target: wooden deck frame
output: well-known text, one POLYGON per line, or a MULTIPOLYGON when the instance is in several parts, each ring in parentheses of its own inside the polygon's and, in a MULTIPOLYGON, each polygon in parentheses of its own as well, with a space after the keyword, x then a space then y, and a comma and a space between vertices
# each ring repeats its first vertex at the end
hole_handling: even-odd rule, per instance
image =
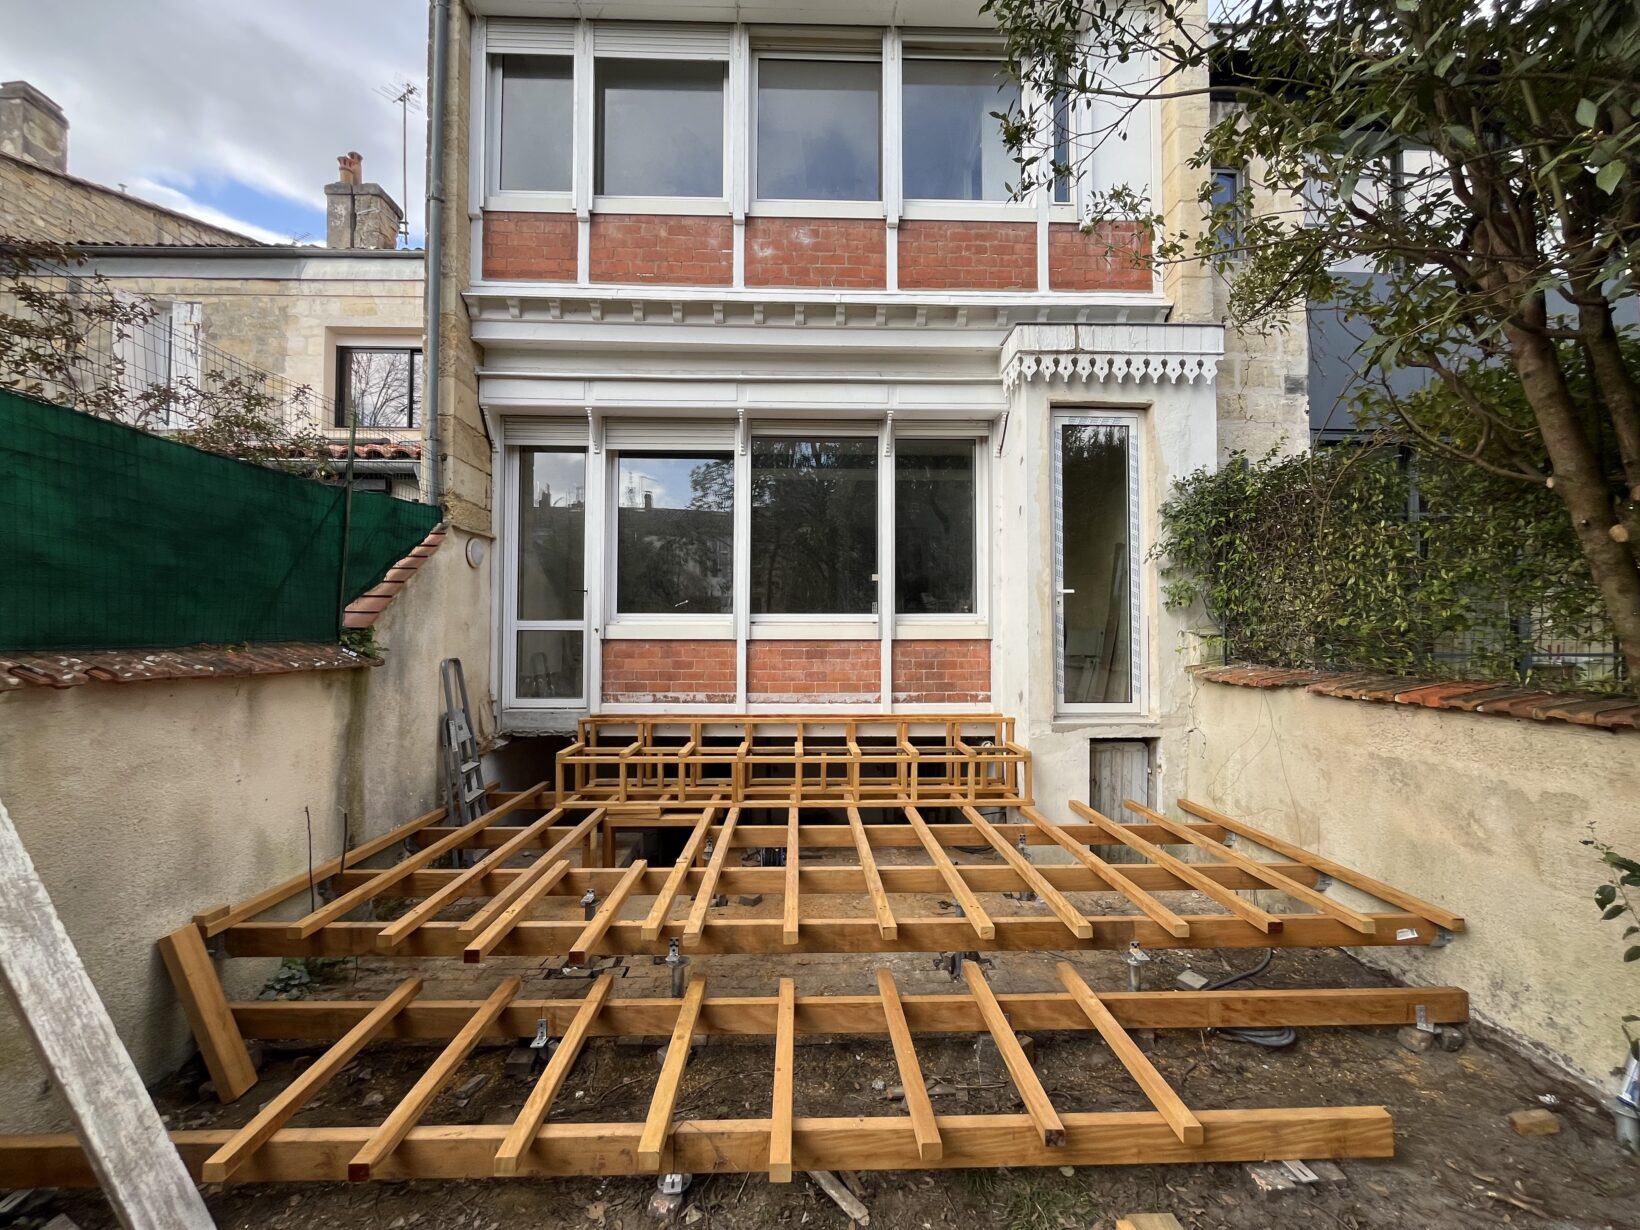
MULTIPOLYGON (((699 1174, 761 1172, 781 1181, 794 1170, 1111 1164, 1389 1156, 1393 1150, 1390 1118, 1381 1107, 1193 1111, 1128 1039, 1127 1029, 1294 1025, 1394 1024, 1422 1016, 1433 1023, 1465 1020, 1468 997, 1455 988, 1357 988, 1340 990, 1094 993, 1066 963, 1059 971, 1066 992, 996 993, 971 961, 964 966, 967 994, 901 995, 886 971, 878 972, 876 995, 800 997, 786 978, 773 996, 707 998, 705 981, 695 977, 682 999, 611 999, 612 976, 599 977, 582 1000, 519 1001, 517 979, 505 980, 484 1001, 424 1001, 414 978, 378 1001, 254 1001, 230 1005, 231 1017, 255 1037, 336 1038, 330 1049, 243 1129, 170 1134, 192 1173, 208 1181, 260 1182, 652 1174, 664 1169, 699 1174), (791 1062, 795 1037, 843 1033, 889 1039, 908 1091, 905 1115, 841 1119, 802 1117, 791 1062), (421 1116, 477 1045, 531 1034, 541 1019, 563 1040, 514 1123, 498 1125, 423 1125, 421 1116), (643 1122, 551 1123, 551 1104, 588 1038, 654 1034, 668 1033, 672 1040, 643 1122), (448 1041, 413 1089, 373 1128, 289 1128, 288 1122, 367 1042, 448 1041), (1014 1037, 1015 1029, 1098 1032, 1156 1108, 1145 1112, 1064 1112, 1054 1107, 1014 1037), (692 1037, 701 1033, 771 1038, 774 1096, 766 1119, 673 1121, 672 1114, 692 1037), (926 1097, 912 1041, 914 1033, 992 1036, 1026 1105, 1024 1114, 936 1115, 926 1097)), ((78 1186, 93 1180, 73 1136, 58 1135, 0 1137, 0 1186, 78 1186)))

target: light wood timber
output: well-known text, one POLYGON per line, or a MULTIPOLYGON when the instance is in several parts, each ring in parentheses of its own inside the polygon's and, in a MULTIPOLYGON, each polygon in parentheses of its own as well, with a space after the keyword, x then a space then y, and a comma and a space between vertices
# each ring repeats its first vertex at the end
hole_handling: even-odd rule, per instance
POLYGON ((642 933, 644 939, 650 941, 657 939, 670 911, 673 902, 698 857, 715 820, 718 808, 710 807, 703 811, 674 865, 657 895, 643 924, 642 933))
POLYGON ((196 924, 188 924, 158 941, 159 949, 221 1103, 231 1103, 257 1083, 258 1075, 228 1004, 219 977, 196 924))
POLYGON ((791 978, 782 978, 779 983, 768 1160, 769 1180, 775 1183, 790 1183, 792 1176, 792 1128, 794 1100, 795 984, 791 978))
POLYGON ((1042 1086, 978 964, 972 961, 963 961, 963 974, 991 1036, 1032 1121, 1038 1129, 1043 1146, 1054 1148, 1062 1147, 1066 1138, 1065 1126, 1042 1086))
POLYGON ((606 897, 582 932, 570 946, 566 962, 571 965, 582 965, 594 947, 598 944, 626 900, 640 882, 647 868, 647 861, 637 860, 625 873, 615 887, 606 897))
POLYGON ((557 885, 564 882, 571 868, 569 861, 562 859, 551 861, 543 858, 537 860, 531 867, 518 873, 499 893, 458 925, 458 934, 465 942, 484 932, 527 892, 534 901, 550 894, 557 885))
POLYGON ((1125 807, 1174 833, 1188 843, 1213 855, 1222 862, 1239 868, 1263 881, 1267 886, 1339 919, 1352 928, 1365 934, 1373 934, 1377 926, 1371 917, 1330 898, 1220 844, 1197 834, 1182 825, 1177 825, 1168 818, 1132 800, 1124 800, 1125 807))
POLYGON ((638 1143, 637 1164, 648 1173, 658 1171, 666 1154, 673 1128, 672 1117, 692 1043, 693 1034, 705 989, 705 979, 697 975, 691 979, 681 1003, 666 1054, 638 1143))
POLYGON ((894 1052, 913 1135, 916 1141, 919 1158, 925 1161, 938 1160, 942 1150, 940 1134, 915 1050, 904 1008, 891 972, 879 967, 876 978, 886 1026, 894 1052))
POLYGON ((1462 931, 1466 925, 1462 917, 1357 871, 1203 805, 1181 798, 1177 803, 1181 809, 1315 869, 1378 899, 1414 914, 1450 931, 1462 931))
POLYGON ((1057 889, 1038 873, 1035 867, 1001 837, 987 820, 974 809, 965 807, 963 814, 984 839, 1020 877, 1024 883, 1042 899, 1074 936, 1085 939, 1092 935, 1092 924, 1057 889))
POLYGON ((963 909, 967 922, 980 940, 992 940, 996 935, 996 928, 991 918, 962 878, 942 847, 933 839, 918 809, 906 806, 903 813, 921 841, 931 861, 944 879, 947 887, 963 909))
MULTIPOLYGON (((513 932, 522 921, 524 916, 568 869, 568 862, 560 859, 518 895, 485 929, 462 949, 462 958, 465 963, 478 963, 486 957, 513 932)), ((576 935, 584 933, 584 926, 576 935)))
POLYGON ((1069 805, 1073 810, 1101 827, 1118 841, 1142 854, 1153 862, 1168 869, 1231 912, 1262 931, 1273 933, 1282 930, 1282 920, 1240 897, 1197 872, 1191 866, 1155 845, 1124 831, 1126 827, 1076 800, 1071 800, 1069 805))
POLYGON ((607 973, 599 977, 583 999, 574 1005, 576 1013, 563 1032, 558 1046, 514 1122, 508 1129, 495 1154, 492 1173, 504 1177, 518 1174, 520 1160, 550 1113, 552 1104, 569 1073, 607 1000, 613 985, 614 975, 607 973))
POLYGON ((693 947, 701 941, 704 923, 714 895, 716 882, 722 871, 733 841, 734 830, 739 816, 739 807, 731 807, 726 817, 725 823, 718 836, 700 884, 695 892, 690 911, 680 936, 682 947, 693 947))
POLYGON ((354 1181, 368 1180, 377 1166, 392 1153, 426 1112, 435 1098, 521 989, 522 979, 510 976, 495 989, 348 1164, 348 1180, 354 1181))
POLYGON ((1101 1001, 1099 997, 1066 961, 1055 965, 1058 977, 1105 1041, 1183 1144, 1200 1145, 1204 1138, 1204 1131, 1200 1122, 1101 1001))
POLYGON ((897 924, 857 808, 849 807, 846 812, 865 888, 870 896, 880 935, 885 940, 895 939, 897 932, 897 924))
POLYGON ((1116 1230, 1184 1230, 1182 1224, 1172 1214, 1131 1214, 1126 1217, 1118 1219, 1116 1223, 1116 1230))
POLYGON ((382 1028, 418 994, 422 986, 421 978, 412 977, 387 996, 364 1018, 263 1107, 248 1124, 234 1132, 201 1166, 200 1175, 206 1183, 225 1183, 249 1159, 337 1073, 380 1032, 382 1028))
POLYGON ((1150 864, 1118 869, 1096 855, 1033 808, 1025 807, 1018 809, 1037 829, 1073 856, 1085 867, 1099 875, 1107 884, 1173 937, 1182 938, 1190 935, 1190 925, 1186 920, 1142 889, 1133 876, 1152 870, 1163 872, 1182 887, 1190 886, 1166 869, 1150 864))
POLYGON ((799 941, 800 895, 799 880, 800 864, 799 811, 795 808, 790 808, 788 816, 785 850, 786 860, 782 908, 782 941, 787 946, 795 945, 799 941))

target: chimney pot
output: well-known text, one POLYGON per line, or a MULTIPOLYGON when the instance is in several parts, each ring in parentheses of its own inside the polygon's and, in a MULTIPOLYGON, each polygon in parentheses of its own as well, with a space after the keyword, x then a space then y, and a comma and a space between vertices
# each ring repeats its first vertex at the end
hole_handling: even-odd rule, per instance
POLYGON ((362 157, 357 151, 338 156, 338 182, 352 184, 358 184, 362 182, 362 157))
POLYGON ((380 185, 362 181, 362 156, 355 150, 338 157, 338 181, 326 186, 327 210, 327 245, 333 248, 386 250, 396 248, 403 211, 380 185))

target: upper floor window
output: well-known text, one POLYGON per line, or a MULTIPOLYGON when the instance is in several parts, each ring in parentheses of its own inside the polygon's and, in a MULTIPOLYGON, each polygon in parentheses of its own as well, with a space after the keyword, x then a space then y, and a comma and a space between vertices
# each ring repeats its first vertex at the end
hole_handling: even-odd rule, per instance
POLYGON ((498 187, 503 191, 533 191, 570 192, 572 187, 572 165, 573 61, 567 57, 528 55, 499 56, 500 108, 497 119, 499 146, 498 187))
POLYGON ((338 377, 336 385, 336 426, 349 427, 355 417, 359 428, 407 429, 417 426, 422 393, 423 364, 421 349, 398 347, 344 347, 338 347, 338 377))
POLYGON ((907 59, 904 63, 902 104, 904 187, 906 198, 929 200, 1007 201, 1011 179, 1017 178, 1016 164, 1005 142, 995 113, 1005 113, 1019 103, 1019 84, 1005 80, 999 63, 988 60, 907 59))
POLYGON ((619 614, 727 614, 732 610, 734 465, 729 454, 622 454, 618 461, 616 607, 619 614))
POLYGON ((721 198, 724 194, 724 103, 726 64, 718 61, 671 61, 640 59, 600 59, 596 66, 596 154, 595 191, 598 195, 721 198))
POLYGON ((881 103, 882 69, 880 62, 856 60, 805 60, 762 57, 757 60, 756 196, 764 200, 876 201, 881 197, 881 103))

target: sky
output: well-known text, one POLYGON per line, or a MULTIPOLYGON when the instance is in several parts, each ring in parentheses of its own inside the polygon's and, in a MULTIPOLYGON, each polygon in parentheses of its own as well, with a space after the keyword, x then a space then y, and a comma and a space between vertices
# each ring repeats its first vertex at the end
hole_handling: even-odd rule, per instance
MULTIPOLYGON (((337 179, 337 156, 355 150, 363 155, 364 174, 404 205, 400 109, 376 90, 407 81, 425 91, 427 8, 425 0, 52 0, 0 0, 0 80, 26 80, 56 101, 69 119, 68 171, 267 242, 325 242, 324 185, 337 179)), ((409 218, 412 244, 421 246, 423 233, 425 113, 410 114, 409 218)))

